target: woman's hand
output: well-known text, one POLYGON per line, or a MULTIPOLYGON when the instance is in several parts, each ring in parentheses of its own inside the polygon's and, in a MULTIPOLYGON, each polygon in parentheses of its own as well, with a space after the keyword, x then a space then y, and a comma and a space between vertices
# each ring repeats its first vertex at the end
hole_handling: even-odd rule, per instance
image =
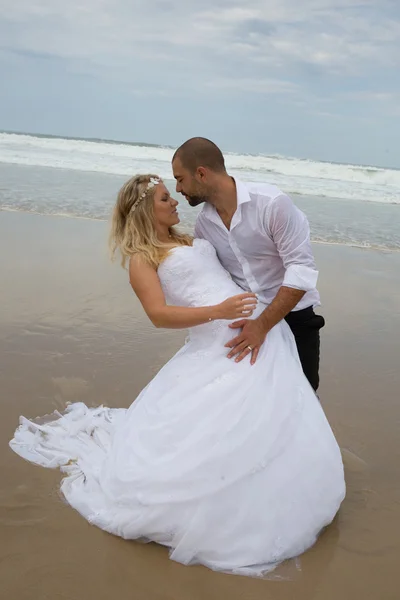
POLYGON ((251 317, 257 305, 257 296, 253 293, 244 293, 229 298, 223 302, 216 306, 216 318, 219 319, 231 320, 251 317))

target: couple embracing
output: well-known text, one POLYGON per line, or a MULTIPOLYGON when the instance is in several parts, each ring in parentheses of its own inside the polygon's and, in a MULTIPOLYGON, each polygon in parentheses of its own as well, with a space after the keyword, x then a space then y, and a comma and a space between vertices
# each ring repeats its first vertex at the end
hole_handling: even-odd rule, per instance
POLYGON ((196 222, 194 237, 178 230, 178 204, 157 174, 136 175, 121 188, 114 208, 111 235, 112 251, 120 253, 123 265, 128 267, 130 284, 155 327, 190 330, 187 342, 126 409, 88 408, 80 402, 69 406, 61 419, 38 425, 23 418, 10 446, 25 459, 49 467, 59 466, 67 475, 60 488, 68 502, 90 522, 111 533, 130 539, 155 542, 169 547, 171 558, 184 564, 202 564, 212 569, 247 575, 261 575, 285 560, 299 555, 312 546, 323 528, 333 521, 346 492, 340 450, 316 394, 319 382, 319 331, 325 321, 313 309, 320 304, 316 284, 318 275, 311 249, 308 221, 287 195, 271 184, 242 182, 226 173, 223 155, 215 143, 200 137, 185 142, 175 153, 172 164, 177 189, 192 206, 204 204, 196 222))

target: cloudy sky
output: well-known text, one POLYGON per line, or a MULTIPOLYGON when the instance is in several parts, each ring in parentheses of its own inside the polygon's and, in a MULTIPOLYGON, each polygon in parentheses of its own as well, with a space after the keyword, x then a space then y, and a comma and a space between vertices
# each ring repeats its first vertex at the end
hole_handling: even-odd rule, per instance
POLYGON ((216 141, 225 150, 270 153, 337 161, 400 167, 400 0, 138 0, 0 0, 0 129, 84 137, 96 137, 176 145, 192 135, 203 135, 216 141))

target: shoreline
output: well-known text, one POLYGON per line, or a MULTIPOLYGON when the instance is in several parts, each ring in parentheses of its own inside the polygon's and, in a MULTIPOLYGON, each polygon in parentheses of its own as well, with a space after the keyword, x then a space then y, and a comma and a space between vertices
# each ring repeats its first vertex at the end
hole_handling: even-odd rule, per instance
MULTIPOLYGON (((108 219, 100 217, 90 217, 78 215, 57 213, 50 213, 27 211, 5 207, 0 207, 0 213, 9 213, 21 215, 26 215, 36 217, 65 219, 87 221, 92 222, 109 223, 108 219)), ((386 246, 351 243, 331 241, 319 240, 311 238, 311 244, 313 245, 334 246, 359 249, 360 250, 368 250, 386 253, 400 253, 400 248, 386 246)))

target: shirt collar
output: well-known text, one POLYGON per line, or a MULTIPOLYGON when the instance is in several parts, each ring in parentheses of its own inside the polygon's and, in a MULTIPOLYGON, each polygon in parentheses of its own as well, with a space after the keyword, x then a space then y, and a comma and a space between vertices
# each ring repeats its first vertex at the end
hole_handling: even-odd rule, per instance
MULTIPOLYGON (((237 197, 237 205, 238 209, 243 204, 251 201, 251 197, 245 184, 240 180, 234 177, 231 178, 235 181, 237 197)), ((220 223, 220 218, 214 206, 206 201, 202 209, 202 214, 207 218, 212 221, 220 223)))

